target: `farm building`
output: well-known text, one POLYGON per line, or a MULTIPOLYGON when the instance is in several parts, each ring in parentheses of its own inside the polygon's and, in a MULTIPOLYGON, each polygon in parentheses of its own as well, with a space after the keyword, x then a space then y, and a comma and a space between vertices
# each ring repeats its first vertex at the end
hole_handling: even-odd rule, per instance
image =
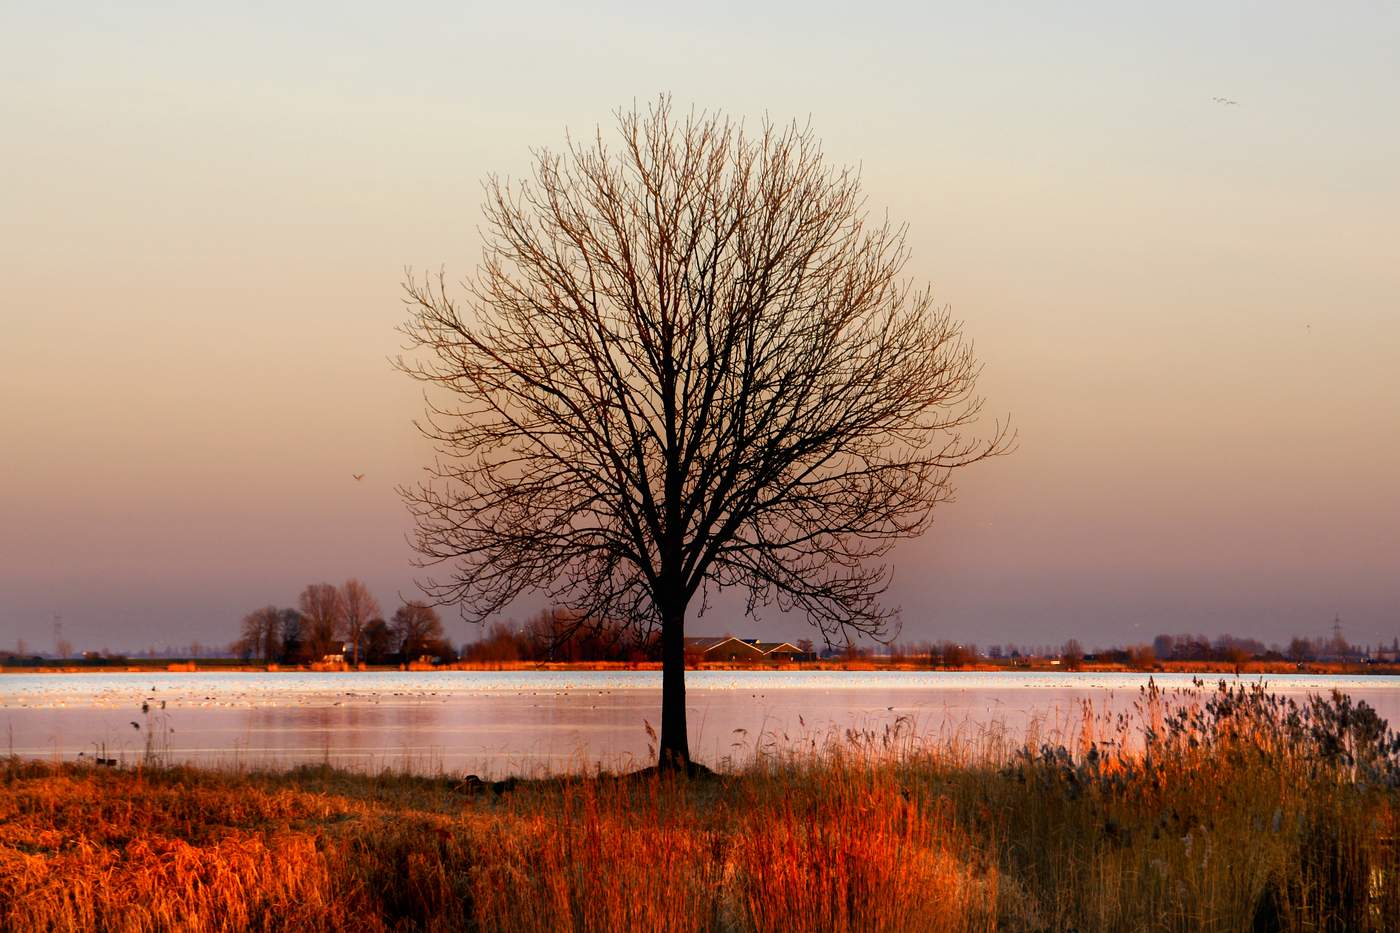
POLYGON ((756 641, 751 643, 761 651, 766 660, 793 661, 810 659, 811 654, 788 642, 770 642, 756 641))
POLYGON ((788 661, 806 659, 811 656, 788 642, 766 642, 755 639, 741 639, 731 636, 686 637, 685 646, 687 655, 702 661, 788 661))
POLYGON ((704 661, 755 661, 764 659, 762 652, 751 643, 731 636, 706 636, 702 637, 686 637, 685 642, 686 654, 704 661))

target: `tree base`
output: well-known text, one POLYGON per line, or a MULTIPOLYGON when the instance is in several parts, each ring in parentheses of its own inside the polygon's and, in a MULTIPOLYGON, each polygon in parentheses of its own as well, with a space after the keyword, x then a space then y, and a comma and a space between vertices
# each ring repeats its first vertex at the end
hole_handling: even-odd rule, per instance
POLYGON ((496 781, 484 780, 475 774, 469 774, 453 785, 453 789, 471 796, 488 793, 499 795, 521 788, 556 786, 582 780, 611 781, 639 781, 680 777, 693 780, 719 778, 719 773, 696 761, 687 761, 683 766, 669 765, 664 767, 659 764, 622 774, 602 773, 594 776, 558 777, 527 779, 511 777, 496 781))
POLYGON ((717 776, 717 772, 693 760, 686 760, 683 764, 677 763, 658 764, 629 773, 625 777, 649 777, 658 775, 663 777, 678 776, 682 775, 688 778, 707 778, 717 776))

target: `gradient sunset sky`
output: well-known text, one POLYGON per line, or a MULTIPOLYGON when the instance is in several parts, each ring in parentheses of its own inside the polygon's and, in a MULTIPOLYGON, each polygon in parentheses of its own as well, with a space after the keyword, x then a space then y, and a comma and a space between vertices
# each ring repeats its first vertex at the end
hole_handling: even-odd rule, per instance
MULTIPOLYGON (((392 369, 404 266, 467 275, 477 261, 481 177, 527 171, 530 148, 610 124, 612 109, 671 92, 678 107, 717 108, 744 120, 810 118, 833 162, 860 164, 871 206, 911 225, 912 273, 954 309, 986 366, 981 386, 990 416, 1010 413, 1021 438, 1015 454, 969 471, 929 536, 896 549, 893 602, 904 607, 905 638, 1100 644, 1146 641, 1159 631, 1231 632, 1273 640, 1324 632, 1335 612, 1359 643, 1400 637, 1400 4, 1386 3, 977 4, 755 3, 692 5, 252 3, 5 4, 0 23, 0 648, 51 649, 54 616, 78 647, 123 649, 232 640, 242 614, 265 603, 291 604, 304 583, 361 576, 387 606, 415 592, 397 483, 413 481, 429 453, 409 422, 420 410, 418 387, 392 369)), ((798 637, 809 631, 799 619, 773 619, 763 628, 716 613, 691 630, 798 637)))

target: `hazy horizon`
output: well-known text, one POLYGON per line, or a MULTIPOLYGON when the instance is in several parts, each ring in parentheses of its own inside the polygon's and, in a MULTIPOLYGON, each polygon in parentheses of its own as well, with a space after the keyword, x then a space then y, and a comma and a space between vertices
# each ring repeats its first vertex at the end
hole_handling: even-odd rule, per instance
MULTIPOLYGON (((928 536, 896 548, 890 603, 904 607, 904 640, 1094 644, 1143 642, 1160 632, 1230 633, 1272 641, 1326 633, 1335 613, 1354 642, 1400 637, 1400 287, 1400 127, 1390 114, 1400 91, 1400 7, 1189 3, 1147 13, 1100 1, 1066 10, 953 6, 732 5, 697 16, 667 9, 412 5, 388 15, 367 4, 200 10, 165 4, 10 8, 0 14, 6 171, 0 185, 0 648, 51 649, 54 616, 78 648, 230 642, 244 613, 265 604, 292 605, 304 584, 361 577, 386 606, 414 592, 408 516, 392 487, 413 481, 431 454, 410 423, 422 410, 416 384, 392 370, 404 267, 467 275, 477 263, 480 179, 528 171, 531 149, 610 127, 612 110, 671 92, 678 108, 718 109, 749 122, 810 118, 831 162, 860 165, 871 211, 910 225, 911 275, 952 308, 985 366, 980 386, 989 419, 1009 414, 1020 438, 1015 454, 967 470, 928 536)), ((799 617, 743 623, 725 599, 689 630, 816 637, 799 617)), ((453 621, 454 641, 476 634, 453 621)))

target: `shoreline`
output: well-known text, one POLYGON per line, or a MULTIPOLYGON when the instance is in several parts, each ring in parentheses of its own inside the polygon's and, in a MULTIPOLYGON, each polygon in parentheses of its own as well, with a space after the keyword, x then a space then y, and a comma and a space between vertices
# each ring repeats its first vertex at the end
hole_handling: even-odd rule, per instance
MULTIPOLYGON (((875 661, 867 660, 763 663, 711 662, 686 666, 687 671, 805 672, 810 671, 862 672, 996 673, 1133 674, 1186 674, 1241 676, 1288 674, 1336 675, 1341 676, 1400 675, 1400 663, 1368 664, 1333 662, 1250 661, 1238 665, 1223 661, 1176 661, 1147 666, 1087 662, 1072 668, 1046 662, 1015 664, 980 663, 950 667, 902 661, 875 661)), ((301 665, 224 663, 215 661, 158 661, 111 664, 0 665, 0 675, 46 674, 205 673, 334 673, 349 675, 361 673, 457 671, 504 672, 660 672, 661 662, 459 662, 447 664, 365 665, 360 666, 315 664, 301 665)))
POLYGON ((0 929, 284 930, 469 929, 500 931, 663 929, 749 933, 832 930, 1267 929, 1385 929, 1400 907, 1400 750, 1339 700, 1314 699, 1307 729, 1261 690, 1205 691, 1205 705, 1180 718, 1163 704, 1150 756, 1090 744, 1020 746, 971 755, 954 744, 891 747, 872 731, 803 755, 779 756, 695 777, 590 771, 541 780, 484 780, 468 774, 357 773, 322 765, 273 770, 200 768, 162 763, 109 767, 0 758, 0 929))

